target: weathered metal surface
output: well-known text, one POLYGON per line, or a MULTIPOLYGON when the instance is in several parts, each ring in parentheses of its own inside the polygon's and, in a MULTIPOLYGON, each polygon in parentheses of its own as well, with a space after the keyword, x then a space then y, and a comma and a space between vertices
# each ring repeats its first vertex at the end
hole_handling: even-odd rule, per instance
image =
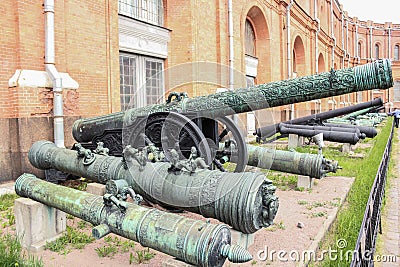
MULTIPOLYGON (((383 102, 381 98, 378 98, 371 101, 362 103, 355 105, 329 111, 298 118, 288 121, 280 123, 288 124, 304 124, 302 125, 311 124, 309 125, 318 124, 322 124, 323 121, 340 116, 353 112, 364 109, 372 107, 378 107, 383 105, 383 102)), ((279 132, 279 128, 280 122, 276 124, 257 128, 255 133, 258 137, 263 139, 268 138, 279 132)))
POLYGON ((376 128, 373 127, 361 126, 346 124, 339 124, 329 123, 325 123, 322 125, 329 127, 349 128, 356 128, 360 130, 360 132, 365 134, 367 136, 365 137, 371 138, 375 137, 377 135, 377 131, 376 128))
POLYGON ((134 191, 150 201, 175 208, 183 209, 200 214, 208 218, 215 218, 230 225, 235 229, 245 233, 253 233, 261 228, 272 224, 278 207, 278 199, 275 195, 275 186, 261 173, 231 173, 201 169, 192 172, 182 169, 179 173, 172 170, 172 164, 165 162, 159 162, 143 164, 139 161, 126 158, 124 163, 121 158, 94 154, 95 160, 87 166, 85 159, 78 156, 78 152, 62 148, 57 148, 53 143, 46 141, 38 141, 31 148, 28 155, 30 161, 33 166, 42 169, 52 168, 83 177, 105 184, 109 180, 116 180, 125 179, 134 191))
POLYGON ((92 232, 95 238, 101 238, 109 233, 113 233, 138 242, 143 245, 173 256, 179 259, 197 266, 222 266, 227 257, 230 261, 239 263, 248 261, 252 259, 251 254, 242 247, 235 245, 231 245, 231 236, 229 228, 222 224, 212 224, 202 221, 185 218, 175 214, 161 211, 156 209, 150 209, 131 203, 116 200, 119 206, 112 203, 105 197, 95 195, 43 181, 30 174, 24 174, 17 179, 15 186, 15 190, 18 195, 30 198, 49 206, 56 208, 89 222, 95 226, 92 232))
POLYGON ((145 116, 155 112, 170 111, 181 113, 188 112, 197 114, 198 116, 215 118, 230 115, 294 103, 317 99, 354 92, 363 90, 376 89, 386 89, 393 86, 393 81, 390 62, 387 58, 360 66, 317 74, 315 75, 258 85, 248 88, 242 88, 234 91, 230 91, 192 98, 183 98, 169 103, 152 105, 140 108, 130 109, 126 111, 107 115, 89 119, 83 119, 76 121, 73 127, 73 137, 79 142, 90 142, 94 136, 101 135, 105 129, 111 129, 127 127, 136 123, 136 119, 140 116, 145 116))
POLYGON ((331 160, 325 159, 323 155, 319 154, 300 153, 289 151, 283 151, 257 146, 247 145, 249 157, 248 165, 265 169, 269 169, 284 172, 308 176, 319 179, 325 176, 330 172, 336 172, 338 167, 337 162, 331 160))
POLYGON ((294 134, 305 137, 312 137, 320 133, 324 134, 323 135, 323 140, 342 143, 348 143, 353 145, 357 143, 360 139, 357 134, 354 133, 331 131, 307 130, 303 129, 287 128, 283 126, 284 127, 280 127, 280 133, 283 134, 294 134))

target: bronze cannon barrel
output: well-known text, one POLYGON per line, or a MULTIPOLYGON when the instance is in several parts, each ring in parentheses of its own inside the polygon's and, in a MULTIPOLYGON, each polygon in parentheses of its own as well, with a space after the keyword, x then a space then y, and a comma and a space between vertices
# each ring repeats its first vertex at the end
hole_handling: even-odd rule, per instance
POLYGON ((249 88, 243 88, 232 91, 223 92, 191 98, 184 97, 176 101, 172 101, 168 103, 152 105, 144 107, 130 109, 126 111, 88 119, 81 119, 75 122, 73 129, 73 137, 79 142, 88 142, 92 140, 93 136, 101 135, 105 129, 121 128, 133 125, 139 116, 146 116, 155 112, 170 111, 181 113, 194 113, 202 117, 209 117, 214 118, 289 104, 301 102, 370 89, 386 89, 393 86, 393 81, 390 62, 387 58, 363 65, 345 69, 337 70, 318 74, 253 86, 249 88))
POLYGON ((171 207, 185 210, 200 214, 207 218, 215 218, 244 233, 253 233, 262 228, 272 224, 278 207, 278 198, 274 195, 276 187, 261 173, 254 173, 250 172, 238 173, 221 172, 216 170, 201 169, 194 172, 183 171, 177 174, 170 171, 171 164, 167 162, 159 162, 140 165, 135 159, 124 164, 121 157, 106 156, 95 154, 93 159, 86 163, 84 158, 78 157, 77 151, 56 147, 54 143, 47 141, 37 141, 31 148, 28 154, 29 160, 32 165, 40 169, 56 169, 68 173, 87 178, 103 184, 110 180, 117 180, 124 179, 134 191, 152 202, 171 207))
POLYGON ((285 151, 257 146, 247 145, 248 153, 248 165, 251 166, 278 171, 308 176, 319 179, 325 176, 329 172, 336 172, 338 166, 337 162, 326 159, 320 154, 300 153, 292 151, 285 151))
POLYGON ((197 266, 222 266, 227 258, 233 262, 245 262, 251 260, 252 256, 248 251, 237 245, 231 245, 231 234, 229 228, 222 224, 211 224, 204 221, 195 220, 155 209, 151 209, 123 201, 123 209, 106 201, 104 197, 95 195, 43 181, 30 174, 22 174, 15 183, 15 190, 18 195, 30 198, 49 206, 56 208, 89 222, 95 226, 92 232, 95 238, 100 238, 109 233, 113 233, 140 243, 141 245, 155 249, 197 266))

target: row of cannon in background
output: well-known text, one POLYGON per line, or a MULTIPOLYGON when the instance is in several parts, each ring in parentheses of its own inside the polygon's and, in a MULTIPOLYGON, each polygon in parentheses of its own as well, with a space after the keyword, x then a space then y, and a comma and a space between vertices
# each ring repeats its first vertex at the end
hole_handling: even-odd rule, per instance
POLYGON ((383 103, 381 97, 371 101, 362 103, 352 106, 342 108, 321 113, 295 119, 288 121, 264 127, 258 128, 254 134, 258 142, 271 142, 286 137, 290 134, 294 134, 305 137, 310 138, 319 134, 323 134, 323 140, 342 143, 348 143, 353 145, 365 137, 372 138, 376 136, 377 132, 374 127, 382 121, 386 114, 381 115, 377 112, 383 108, 383 103), (276 136, 277 132, 281 135, 276 136))

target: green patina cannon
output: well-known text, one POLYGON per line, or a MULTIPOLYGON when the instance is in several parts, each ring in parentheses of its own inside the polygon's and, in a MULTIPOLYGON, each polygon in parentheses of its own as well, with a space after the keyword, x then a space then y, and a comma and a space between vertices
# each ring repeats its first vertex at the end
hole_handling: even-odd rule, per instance
POLYGON ((118 199, 116 195, 108 193, 103 196, 98 196, 84 192, 43 181, 30 174, 24 174, 18 178, 15 184, 15 190, 18 195, 30 198, 49 206, 56 208, 89 222, 95 226, 92 231, 93 236, 98 239, 110 233, 114 233, 118 235, 138 242, 143 246, 152 248, 175 257, 188 263, 198 266, 207 266, 211 267, 222 266, 227 258, 232 262, 241 263, 252 259, 251 253, 239 246, 231 244, 231 233, 228 227, 222 224, 212 224, 197 220, 190 219, 174 214, 144 207, 118 199))
POLYGON ((301 153, 289 151, 283 151, 257 146, 247 145, 249 157, 248 160, 248 165, 261 168, 296 174, 307 176, 314 178, 320 179, 330 172, 336 172, 338 168, 338 162, 326 159, 322 154, 317 154, 301 153))
POLYGON ((180 157, 189 158, 191 147, 195 146, 207 164, 213 164, 217 167, 221 166, 220 162, 222 158, 233 156, 237 164, 235 171, 239 172, 244 170, 248 158, 246 145, 236 126, 230 127, 225 127, 224 116, 236 114, 311 100, 323 98, 370 89, 389 89, 393 84, 390 61, 385 59, 347 69, 335 70, 319 74, 263 84, 247 88, 190 98, 183 93, 174 93, 175 100, 168 98, 167 103, 129 109, 125 111, 94 118, 82 119, 76 121, 73 127, 73 135, 76 141, 83 143, 83 147, 95 149, 97 143, 102 142, 110 150, 110 154, 120 156, 125 146, 130 145, 135 148, 140 149, 151 143, 165 151, 173 148, 177 150, 180 157), (237 144, 237 151, 235 155, 231 153, 225 154, 218 150, 220 141, 230 133, 237 144), (166 127, 168 121, 172 126, 166 127))
POLYGON ((275 186, 261 173, 254 173, 250 172, 238 173, 222 172, 218 170, 211 170, 202 167, 204 162, 201 158, 182 160, 171 155, 169 162, 159 161, 152 163, 147 161, 148 157, 144 152, 129 146, 124 149, 124 157, 118 157, 96 154, 78 145, 78 151, 56 147, 54 143, 46 141, 38 141, 31 148, 28 154, 29 160, 32 165, 40 169, 54 169, 79 176, 89 178, 94 181, 105 184, 110 181, 125 181, 138 194, 147 200, 165 206, 189 211, 200 214, 207 218, 214 218, 231 226, 236 230, 246 233, 253 233, 262 228, 272 224, 278 208, 278 199, 275 195, 275 186))

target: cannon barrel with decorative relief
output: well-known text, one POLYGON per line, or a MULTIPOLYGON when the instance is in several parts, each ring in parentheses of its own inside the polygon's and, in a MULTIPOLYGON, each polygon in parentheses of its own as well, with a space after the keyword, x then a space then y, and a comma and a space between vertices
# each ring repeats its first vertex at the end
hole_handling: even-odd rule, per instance
POLYGON ((276 187, 261 173, 246 172, 240 173, 222 172, 218 170, 209 170, 202 159, 180 160, 176 152, 171 149, 170 162, 148 162, 148 155, 144 155, 145 151, 141 151, 129 146, 124 149, 124 157, 118 157, 94 154, 89 150, 78 145, 78 151, 56 147, 54 143, 47 141, 37 141, 31 148, 28 154, 28 158, 32 165, 40 169, 54 169, 89 179, 104 184, 111 180, 125 180, 133 190, 147 200, 165 206, 177 209, 181 209, 200 214, 207 218, 214 218, 231 226, 236 230, 246 233, 253 233, 262 228, 272 224, 279 205, 278 199, 275 194, 276 187))
MULTIPOLYGON (((32 199, 75 216, 94 225, 92 233, 96 240, 112 233, 138 242, 142 245, 168 254, 188 263, 198 266, 222 266, 227 258, 232 262, 241 263, 252 259, 251 253, 239 246, 231 244, 231 232, 227 225, 221 224, 213 224, 203 221, 186 218, 176 214, 148 208, 124 201, 116 192, 111 190, 103 196, 98 196, 70 188, 61 186, 41 180, 30 174, 23 174, 16 180, 15 190, 18 195, 32 199)), ((120 187, 121 191, 131 188, 127 187, 120 187)), ((125 190, 126 194, 130 191, 125 190)))
POLYGON ((262 84, 240 89, 191 98, 178 96, 174 101, 168 101, 164 104, 158 104, 135 108, 120 112, 98 117, 81 119, 76 121, 73 127, 73 136, 77 142, 90 142, 94 136, 102 135, 105 129, 120 129, 135 124, 137 117, 159 112, 193 113, 201 117, 215 118, 257 110, 323 98, 371 89, 386 89, 393 86, 393 81, 390 60, 383 59, 370 63, 350 68, 330 71, 318 74, 262 84))
MULTIPOLYGON (((258 128, 254 134, 258 136, 257 140, 264 140, 274 135, 280 131, 280 124, 293 125, 325 125, 324 120, 330 119, 341 116, 358 111, 372 108, 379 107, 383 105, 382 98, 378 98, 371 101, 365 102, 351 106, 341 108, 320 113, 298 118, 288 121, 258 128)), ((363 133, 365 133, 367 137, 373 137, 377 134, 373 130, 365 128, 360 127, 359 130, 363 133)))

